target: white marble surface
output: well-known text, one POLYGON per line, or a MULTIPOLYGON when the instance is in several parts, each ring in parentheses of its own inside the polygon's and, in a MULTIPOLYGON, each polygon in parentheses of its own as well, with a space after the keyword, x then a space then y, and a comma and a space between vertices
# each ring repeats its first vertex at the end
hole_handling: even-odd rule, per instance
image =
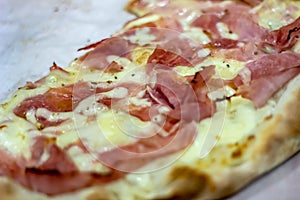
MULTIPOLYGON (((61 66, 67 66, 72 59, 80 55, 76 50, 81 47, 109 36, 120 28, 127 21, 133 18, 133 16, 124 12, 122 9, 125 4, 126 0, 26 0, 0 0, 0 102, 5 99, 20 86, 24 85, 28 81, 33 81, 46 74, 54 61, 61 66)), ((290 160, 253 183, 237 195, 229 199, 238 200, 264 200, 268 199, 277 200, 289 200, 300 199, 300 153, 290 160)))
POLYGON ((0 79, 0 101, 6 99, 16 88, 25 84, 25 81, 38 79, 42 75, 47 73, 49 68, 54 61, 61 66, 67 66, 69 62, 77 56, 82 54, 82 52, 77 52, 78 49, 86 45, 108 37, 122 27, 125 22, 134 17, 123 10, 126 0, 32 0, 0 0, 0 62, 1 66, 0 79))

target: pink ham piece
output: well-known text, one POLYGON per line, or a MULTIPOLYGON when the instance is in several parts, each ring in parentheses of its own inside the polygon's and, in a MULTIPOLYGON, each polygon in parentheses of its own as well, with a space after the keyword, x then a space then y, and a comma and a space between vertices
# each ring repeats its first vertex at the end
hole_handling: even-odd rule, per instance
POLYGON ((128 54, 129 56, 131 51, 133 48, 135 46, 128 41, 120 37, 112 37, 90 45, 86 47, 79 49, 79 51, 82 50, 87 50, 94 49, 83 56, 79 58, 83 65, 93 69, 97 69, 104 70, 108 67, 110 63, 107 60, 107 56, 113 55, 123 57, 128 57, 128 54))
MULTIPOLYGON (((27 161, 22 157, 17 157, 12 155, 3 149, 0 149, 0 154, 1 158, 0 165, 0 175, 6 176, 13 179, 20 184, 34 191, 40 192, 49 195, 56 195, 70 192, 90 186, 97 185, 106 184, 126 176, 124 173, 111 169, 109 173, 103 174, 95 174, 88 172, 79 172, 71 160, 66 155, 66 153, 59 149, 57 146, 49 145, 48 152, 50 157, 40 166, 32 166, 33 160, 27 161)), ((41 154, 47 146, 42 135, 41 138, 37 139, 35 144, 33 147, 38 149, 32 149, 36 154, 32 156, 37 160, 33 162, 37 163, 40 159, 41 154)))
POLYGON ((40 192, 52 196, 72 192, 85 188, 96 185, 103 185, 117 180, 125 176, 124 173, 113 170, 109 173, 104 175, 90 173, 88 172, 81 172, 69 173, 61 174, 54 171, 42 171, 34 169, 26 169, 25 173, 17 177, 17 181, 21 184, 28 188, 32 189, 34 191, 40 192))
MULTIPOLYGON (((85 82, 78 82, 78 83, 56 88, 49 89, 46 93, 37 95, 26 99, 21 102, 18 106, 14 108, 14 114, 25 119, 26 119, 26 113, 31 110, 35 110, 39 108, 44 108, 52 112, 66 112, 73 111, 78 105, 82 100, 94 94, 99 93, 106 92, 112 90, 115 86, 106 82, 105 87, 101 87, 93 88, 89 83, 85 82)), ((45 128, 45 127, 58 125, 64 122, 64 120, 59 120, 55 122, 51 122, 44 118, 45 117, 36 116, 38 121, 41 125, 40 128, 45 128)))
POLYGON ((241 61, 248 61, 254 59, 260 55, 265 54, 261 49, 259 45, 261 42, 261 36, 266 34, 267 30, 259 25, 257 21, 257 15, 251 13, 251 7, 242 4, 238 5, 227 4, 226 6, 212 7, 214 8, 209 7, 202 10, 206 13, 195 19, 191 26, 193 26, 202 28, 205 34, 210 38, 211 42, 203 46, 206 48, 209 48, 212 56, 224 56, 225 58, 238 60, 241 61), (234 39, 223 38, 217 27, 217 23, 222 23, 226 25, 229 29, 227 34, 236 34, 238 37, 234 39))
POLYGON ((297 67, 298 69, 300 66, 300 54, 299 54, 292 52, 282 52, 284 53, 266 55, 260 58, 255 61, 249 63, 245 66, 251 71, 251 79, 255 79, 266 76, 278 74, 286 70, 297 67))
POLYGON ((34 140, 34 144, 33 144, 31 149, 32 157, 30 161, 30 166, 27 165, 26 167, 31 168, 37 169, 43 171, 56 171, 63 174, 64 173, 68 173, 77 172, 78 170, 77 168, 71 159, 67 154, 67 153, 57 146, 55 142, 57 140, 54 138, 48 138, 44 136, 38 136, 33 139, 34 140), (41 159, 43 154, 46 154, 50 156, 45 161, 41 163, 41 159))
POLYGON ((171 123, 172 128, 178 124, 180 125, 174 133, 170 132, 168 136, 164 136, 158 133, 155 135, 148 138, 137 140, 135 143, 111 149, 111 150, 99 153, 99 159, 108 166, 115 169, 126 172, 131 172, 145 165, 154 160, 163 156, 169 155, 185 148, 192 143, 197 131, 196 122, 213 114, 214 110, 211 109, 213 104, 207 97, 205 91, 201 95, 200 89, 206 86, 204 82, 211 77, 212 72, 206 76, 203 72, 204 79, 198 80, 197 85, 199 91, 198 95, 196 95, 193 88, 187 83, 187 79, 179 76, 166 65, 154 64, 152 63, 147 65, 149 76, 156 76, 155 87, 148 91, 153 102, 169 107, 171 111, 167 113, 167 121, 163 129, 172 129, 168 128, 171 123))
POLYGON ((300 17, 298 17, 295 21, 288 25, 284 26, 277 30, 272 31, 268 33, 264 36, 262 44, 263 46, 268 45, 272 46, 274 48, 278 51, 280 52, 292 48, 300 37, 300 17))
POLYGON ((260 107, 264 105, 272 95, 280 89, 286 83, 294 77, 300 73, 300 55, 292 52, 284 52, 282 53, 266 55, 255 61, 248 63, 245 68, 243 68, 237 77, 233 79, 234 84, 236 85, 238 89, 237 94, 240 94, 245 97, 251 99, 254 103, 256 107, 260 107))
POLYGON ((298 67, 299 68, 295 68, 288 70, 284 71, 279 74, 266 76, 252 80, 249 84, 238 87, 237 95, 238 94, 239 94, 246 98, 247 98, 253 101, 256 107, 261 107, 265 105, 266 103, 273 95, 276 92, 285 84, 290 80, 300 73, 300 68, 298 67))
POLYGON ((229 4, 229 5, 221 7, 216 7, 204 9, 205 13, 196 19, 192 24, 193 26, 202 28, 206 33, 211 34, 211 39, 221 39, 222 37, 217 28, 216 24, 220 22, 225 23, 230 31, 238 35, 238 41, 254 41, 260 38, 265 31, 265 29, 259 26, 255 15, 250 13, 250 7, 242 5, 233 5, 229 4))
POLYGON ((89 85, 83 82, 79 82, 79 83, 57 88, 53 88, 48 90, 45 94, 41 94, 33 97, 28 98, 23 101, 14 109, 14 113, 19 117, 26 118, 26 114, 29 110, 34 109, 41 108, 45 108, 53 112, 65 112, 72 111, 78 104, 81 100, 89 96, 93 93, 90 89, 89 85), (76 88, 76 90, 73 89, 76 88))
POLYGON ((191 64, 190 62, 181 56, 175 53, 165 50, 161 48, 156 48, 155 50, 149 58, 148 61, 150 63, 154 63, 165 64, 171 67, 182 65, 183 66, 190 66, 191 64))

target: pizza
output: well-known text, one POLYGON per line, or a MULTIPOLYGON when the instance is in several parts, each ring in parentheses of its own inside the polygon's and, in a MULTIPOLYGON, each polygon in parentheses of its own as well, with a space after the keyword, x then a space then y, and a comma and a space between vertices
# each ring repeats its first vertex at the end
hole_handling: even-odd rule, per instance
POLYGON ((220 199, 236 193, 258 177, 267 172, 297 153, 300 148, 300 1, 266 1, 231 0, 226 1, 212 0, 208 1, 192 0, 130 0, 125 9, 137 16, 110 37, 78 49, 83 53, 66 67, 53 63, 48 74, 36 81, 27 83, 0 106, 0 199, 87 199, 220 199))

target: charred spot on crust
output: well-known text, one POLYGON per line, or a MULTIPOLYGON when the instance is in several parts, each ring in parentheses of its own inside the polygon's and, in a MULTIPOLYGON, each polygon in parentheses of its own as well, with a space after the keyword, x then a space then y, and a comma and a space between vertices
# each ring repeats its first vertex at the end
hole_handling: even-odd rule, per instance
POLYGON ((250 140, 254 140, 255 139, 255 135, 249 135, 247 139, 250 141, 250 140))
POLYGON ((244 152, 248 147, 250 142, 251 142, 255 139, 255 135, 249 135, 246 140, 246 141, 243 142, 243 143, 236 145, 234 150, 233 150, 231 154, 231 158, 235 159, 240 158, 242 157, 244 152))
POLYGON ((187 197, 191 198, 196 196, 202 192, 207 188, 205 187, 210 187, 209 190, 214 190, 214 187, 213 187, 209 178, 205 173, 197 171, 198 170, 185 166, 180 166, 175 168, 174 168, 170 174, 168 182, 176 188, 173 192, 172 197, 172 199, 186 199, 187 197))
POLYGON ((231 157, 234 158, 238 158, 242 156, 242 150, 240 148, 236 149, 236 150, 232 152, 231 157))
POLYGON ((269 120, 273 118, 273 115, 268 115, 267 118, 266 116, 264 120, 268 121, 269 120))

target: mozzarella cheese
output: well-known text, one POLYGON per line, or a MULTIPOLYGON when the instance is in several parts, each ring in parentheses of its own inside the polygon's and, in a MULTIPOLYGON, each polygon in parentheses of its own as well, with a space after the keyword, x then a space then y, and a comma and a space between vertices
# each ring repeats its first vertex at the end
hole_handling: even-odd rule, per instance
POLYGON ((140 45, 144 45, 149 44, 154 42, 156 38, 154 35, 150 34, 150 28, 146 27, 146 28, 137 29, 135 30, 135 34, 124 38, 129 40, 130 42, 139 44, 140 45))
POLYGON ((213 65, 215 66, 216 73, 213 78, 221 78, 225 80, 229 80, 235 77, 244 66, 247 63, 231 59, 228 59, 220 57, 215 56, 213 57, 211 56, 207 58, 204 61, 197 65, 193 67, 185 66, 177 66, 173 69, 181 76, 192 76, 197 72, 203 70, 205 67, 213 65))
POLYGON ((21 119, 17 117, 12 114, 5 113, 3 112, 0 116, 2 120, 0 123, 0 127, 2 127, 0 130, 0 141, 1 149, 3 149, 7 151, 17 158, 21 155, 28 159, 31 155, 30 145, 31 143, 31 135, 35 134, 30 130, 35 128, 33 125, 27 122, 23 119, 21 119))
POLYGON ((123 27, 124 30, 127 30, 136 26, 140 26, 140 25, 152 22, 154 22, 160 19, 161 18, 160 16, 155 14, 150 14, 152 15, 147 15, 139 18, 135 20, 130 22, 123 27))
POLYGON ((207 44, 211 42, 211 41, 207 35, 205 34, 201 28, 187 26, 185 27, 185 31, 186 32, 182 33, 182 37, 184 37, 188 38, 197 42, 200 42, 202 44, 207 44))
POLYGON ((121 72, 115 73, 107 73, 100 71, 92 71, 86 70, 85 72, 78 74, 77 79, 80 80, 92 82, 120 82, 118 83, 125 82, 131 82, 144 83, 147 79, 145 68, 144 66, 141 66, 131 62, 126 58, 122 58, 115 56, 111 56, 107 59, 112 59, 119 64, 123 66, 124 66, 124 68, 121 72))
POLYGON ((229 30, 228 26, 224 23, 220 22, 219 21, 216 25, 218 31, 223 38, 232 39, 232 40, 236 40, 238 39, 238 35, 234 33, 230 30, 229 30))
POLYGON ((264 0, 261 4, 253 9, 253 12, 258 13, 259 17, 259 25, 272 30, 280 29, 279 28, 290 23, 300 16, 300 10, 298 9, 300 6, 300 2, 298 1, 291 1, 271 0, 264 0))

